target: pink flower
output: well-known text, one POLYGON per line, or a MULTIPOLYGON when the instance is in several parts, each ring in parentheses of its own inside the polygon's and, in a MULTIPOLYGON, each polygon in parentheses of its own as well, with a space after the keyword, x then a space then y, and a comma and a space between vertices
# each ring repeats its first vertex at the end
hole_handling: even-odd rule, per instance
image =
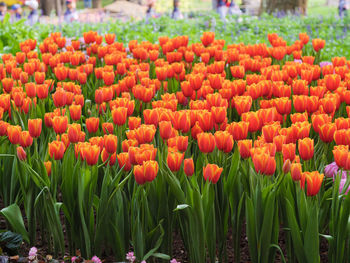
POLYGON ((97 263, 102 263, 102 262, 97 256, 93 256, 91 260, 92 262, 97 263))
POLYGON ((135 262, 136 258, 137 257, 135 257, 133 252, 128 252, 126 255, 126 260, 127 260, 132 263, 135 262))
POLYGON ((32 261, 36 258, 37 254, 37 249, 36 247, 32 247, 29 252, 28 254, 28 258, 31 262, 32 261))

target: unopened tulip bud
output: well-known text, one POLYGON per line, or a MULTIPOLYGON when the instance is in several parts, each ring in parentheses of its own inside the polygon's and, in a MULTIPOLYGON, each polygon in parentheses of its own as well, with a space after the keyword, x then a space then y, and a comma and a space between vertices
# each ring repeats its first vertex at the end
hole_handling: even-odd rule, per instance
POLYGON ((291 162, 288 158, 284 163, 282 169, 284 173, 285 174, 289 173, 291 169, 291 162))

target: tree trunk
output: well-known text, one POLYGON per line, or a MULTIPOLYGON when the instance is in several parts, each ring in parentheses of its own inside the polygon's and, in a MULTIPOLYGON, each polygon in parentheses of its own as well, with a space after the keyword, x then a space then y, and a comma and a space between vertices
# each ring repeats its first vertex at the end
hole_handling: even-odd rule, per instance
POLYGON ((307 7, 307 0, 263 0, 261 4, 260 14, 261 13, 265 12, 270 13, 281 12, 285 14, 288 13, 294 13, 292 14, 299 13, 303 15, 307 14, 306 13, 307 7))
POLYGON ((41 2, 43 13, 44 15, 49 16, 51 13, 55 8, 55 1, 51 0, 42 0, 39 2, 41 2))
POLYGON ((95 8, 101 8, 102 6, 102 1, 100 0, 93 0, 92 3, 92 7, 95 8))

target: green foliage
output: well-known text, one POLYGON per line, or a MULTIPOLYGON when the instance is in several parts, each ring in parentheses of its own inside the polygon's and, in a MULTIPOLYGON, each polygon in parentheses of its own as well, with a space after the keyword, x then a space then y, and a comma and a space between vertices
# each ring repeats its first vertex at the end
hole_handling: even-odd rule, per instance
POLYGON ((73 23, 68 26, 64 25, 55 25, 39 24, 33 27, 28 27, 21 21, 11 24, 8 17, 0 24, 0 53, 6 53, 19 51, 19 42, 29 38, 35 38, 39 43, 52 32, 59 31, 65 36, 69 38, 75 38, 86 31, 93 30, 103 34, 108 32, 117 34, 116 40, 126 44, 131 40, 136 39, 140 41, 146 41, 157 42, 159 36, 165 36, 174 37, 180 35, 188 35, 190 42, 197 41, 204 31, 215 31, 217 39, 225 39, 227 43, 239 43, 252 44, 264 42, 267 43, 267 34, 276 32, 287 41, 290 45, 297 39, 300 32, 307 32, 311 38, 321 38, 326 40, 326 46, 322 53, 322 60, 329 60, 334 56, 341 56, 350 57, 350 37, 349 32, 350 17, 340 19, 335 16, 311 16, 303 18, 286 16, 282 18, 278 18, 267 15, 261 17, 239 16, 228 16, 225 22, 221 20, 216 13, 203 12, 194 14, 194 18, 176 21, 166 16, 155 19, 151 19, 148 24, 144 21, 112 22, 111 21, 97 24, 89 24, 73 23))
POLYGON ((21 235, 10 231, 8 231, 0 233, 0 252, 1 250, 11 255, 14 255, 18 253, 18 250, 23 240, 21 235))

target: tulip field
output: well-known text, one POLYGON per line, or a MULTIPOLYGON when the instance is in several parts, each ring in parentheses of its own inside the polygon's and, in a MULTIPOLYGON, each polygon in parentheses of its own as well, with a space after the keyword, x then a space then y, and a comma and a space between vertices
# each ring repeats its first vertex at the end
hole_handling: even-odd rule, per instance
POLYGON ((328 42, 301 32, 288 42, 277 33, 267 34, 264 41, 253 44, 233 43, 219 38, 215 32, 205 31, 197 40, 185 35, 161 36, 153 42, 138 40, 118 42, 114 33, 101 34, 95 31, 85 31, 79 39, 68 39, 60 32, 54 32, 42 40, 28 39, 19 44, 18 51, 0 55, 0 218, 5 229, 17 234, 21 241, 15 252, 0 243, 0 253, 29 255, 30 263, 41 259, 36 247, 41 247, 41 252, 68 262, 81 262, 86 258, 98 263, 109 257, 115 262, 188 262, 192 263, 239 262, 265 263, 278 262, 316 263, 321 262, 343 263, 350 262, 350 176, 350 60, 343 56, 331 57, 330 61, 321 61, 328 42), (184 248, 185 257, 174 259, 174 232, 184 248), (249 260, 242 258, 241 244, 247 241, 249 260))

